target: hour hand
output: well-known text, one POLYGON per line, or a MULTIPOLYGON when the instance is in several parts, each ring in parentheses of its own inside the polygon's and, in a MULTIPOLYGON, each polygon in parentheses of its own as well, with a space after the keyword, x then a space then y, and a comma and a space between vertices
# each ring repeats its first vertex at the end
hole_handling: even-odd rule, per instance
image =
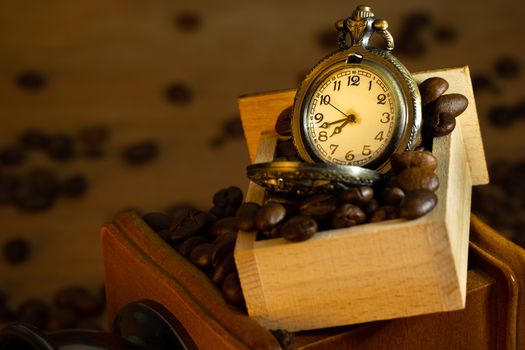
POLYGON ((330 126, 334 124, 342 122, 347 120, 347 118, 343 118, 343 119, 338 120, 328 123, 329 122, 325 122, 318 127, 320 128, 326 129, 330 126))

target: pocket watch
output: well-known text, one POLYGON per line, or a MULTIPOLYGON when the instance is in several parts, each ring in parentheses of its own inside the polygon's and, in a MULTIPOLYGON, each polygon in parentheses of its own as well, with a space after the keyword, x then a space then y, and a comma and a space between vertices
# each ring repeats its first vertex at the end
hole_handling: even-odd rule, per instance
POLYGON ((342 166, 359 166, 385 173, 390 169, 389 158, 394 153, 413 149, 420 143, 421 105, 419 90, 409 72, 390 52, 394 47, 394 40, 388 29, 388 23, 384 20, 376 19, 370 7, 361 5, 356 8, 350 17, 340 20, 336 24, 340 49, 321 60, 307 75, 301 84, 296 94, 292 117, 292 135, 295 146, 300 156, 304 161, 312 163, 324 163, 342 166), (371 37, 375 32, 384 39, 385 48, 373 48, 369 43, 371 37))

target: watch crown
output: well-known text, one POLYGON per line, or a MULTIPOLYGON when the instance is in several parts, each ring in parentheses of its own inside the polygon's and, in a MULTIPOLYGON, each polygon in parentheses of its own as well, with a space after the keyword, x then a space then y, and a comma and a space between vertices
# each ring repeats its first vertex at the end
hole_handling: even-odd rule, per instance
POLYGON ((352 16, 353 18, 357 20, 369 18, 374 16, 373 12, 371 12, 371 7, 369 6, 364 5, 360 5, 353 11, 352 16))

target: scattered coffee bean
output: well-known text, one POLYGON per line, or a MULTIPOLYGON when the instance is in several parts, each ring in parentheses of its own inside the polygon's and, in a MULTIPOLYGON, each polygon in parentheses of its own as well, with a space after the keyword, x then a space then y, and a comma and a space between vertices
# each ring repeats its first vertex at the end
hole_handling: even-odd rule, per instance
POLYGON ((449 44, 454 42, 457 41, 458 35, 458 33, 455 28, 448 26, 440 26, 436 28, 435 29, 433 33, 433 37, 436 42, 444 44, 449 44))
POLYGON ((451 133, 454 129, 456 125, 455 117, 451 114, 447 113, 433 113, 424 117, 424 127, 432 132, 433 137, 439 137, 447 135, 451 133))
POLYGON ((366 215, 361 209, 361 208, 353 204, 346 203, 337 207, 336 211, 333 213, 332 220, 332 224, 334 228, 341 228, 354 226, 358 224, 363 223, 366 219, 366 215))
POLYGON ((194 236, 187 239, 180 245, 178 249, 179 253, 187 258, 189 258, 191 253, 193 249, 200 245, 204 243, 208 243, 206 239, 204 237, 200 236, 194 236))
POLYGON ((492 124, 497 127, 502 128, 509 127, 513 123, 515 115, 514 111, 510 108, 505 106, 494 106, 489 111, 489 119, 492 124))
POLYGON ((353 187, 346 190, 342 192, 339 196, 339 200, 344 203, 351 203, 359 206, 363 206, 370 202, 374 196, 374 192, 372 188, 368 186, 362 186, 360 187, 353 187))
POLYGON ((369 217, 375 212, 379 209, 380 205, 378 201, 374 197, 372 200, 363 207, 363 210, 367 216, 368 217, 369 217))
POLYGON ((277 157, 285 157, 286 159, 291 161, 300 159, 292 139, 287 139, 289 140, 279 140, 277 144, 277 151, 276 153, 277 157))
POLYGON ((88 181, 84 175, 77 174, 72 176, 71 176, 64 181, 61 186, 61 192, 64 196, 68 197, 73 198, 79 197, 85 194, 88 188, 88 181))
POLYGON ((422 189, 423 190, 417 190, 407 193, 405 197, 401 203, 399 209, 399 216, 405 218, 410 219, 414 219, 422 216, 426 214, 432 210, 437 203, 437 196, 431 191, 426 190, 422 189))
POLYGON ((477 73, 479 74, 474 74, 472 77, 472 83, 475 94, 476 93, 486 90, 490 91, 494 93, 498 93, 499 91, 498 87, 496 85, 492 79, 487 75, 482 73, 477 73))
POLYGON ((157 143, 153 141, 146 140, 144 141, 132 144, 124 148, 122 155, 125 162, 130 165, 141 165, 150 162, 155 159, 158 155, 159 151, 159 147, 157 143))
POLYGON ((172 218, 172 223, 170 228, 171 234, 170 238, 175 243, 181 242, 192 236, 203 232, 209 224, 209 218, 207 214, 199 210, 192 208, 187 208, 179 210, 172 218))
POLYGON ((428 114, 441 113, 445 113, 450 114, 454 117, 458 116, 465 111, 468 106, 468 99, 463 95, 454 93, 452 94, 442 95, 435 101, 430 103, 427 107, 428 114))
POLYGON ((193 32, 200 28, 201 24, 201 18, 197 12, 191 11, 184 11, 175 15, 174 22, 176 28, 184 32, 193 32))
POLYGON ((419 168, 409 168, 402 171, 397 177, 397 181, 402 190, 406 192, 405 193, 417 190, 423 189, 431 191, 435 191, 439 186, 439 179, 436 174, 431 171, 425 169, 419 168))
POLYGON ((10 240, 9 240, 4 244, 3 251, 4 258, 8 263, 13 264, 19 264, 27 260, 30 253, 30 246, 26 239, 20 238, 15 238, 10 240))
POLYGON ((213 251, 213 244, 209 243, 203 243, 194 248, 190 254, 189 258, 191 262, 201 268, 206 268, 211 266, 211 255, 213 251))
POLYGON ((251 202, 247 202, 242 204, 239 208, 236 213, 236 217, 237 223, 239 229, 245 231, 252 231, 255 227, 255 220, 257 213, 260 208, 259 204, 251 202))
POLYGON ((21 185, 21 181, 19 177, 10 174, 0 173, 0 204, 4 204, 12 202, 15 198, 18 191, 21 185))
POLYGON ((219 236, 232 233, 236 233, 238 230, 237 221, 235 217, 231 216, 229 217, 225 217, 220 219, 213 223, 211 227, 210 233, 214 236, 218 237, 219 236))
POLYGON ((268 231, 279 224, 286 216, 286 209, 283 205, 276 203, 269 202, 263 205, 259 211, 257 212, 255 221, 257 229, 261 231, 268 231))
POLYGON ((432 24, 433 20, 432 16, 429 12, 420 11, 407 14, 403 20, 402 27, 408 28, 412 30, 421 30, 428 27, 432 24))
POLYGON ((166 96, 170 102, 176 105, 180 106, 184 106, 190 103, 193 99, 193 93, 191 89, 184 83, 177 82, 172 84, 167 87, 165 92, 166 96))
POLYGON ((281 228, 280 233, 282 237, 289 241, 296 242, 304 241, 311 238, 318 230, 318 226, 316 221, 311 217, 303 215, 294 216, 286 221, 281 228))
POLYGON ((401 202, 405 195, 404 191, 401 188, 397 187, 387 187, 385 188, 384 188, 381 194, 381 200, 384 205, 389 206, 398 206, 400 202, 401 202))
POLYGON ((50 314, 50 309, 48 305, 43 301, 38 299, 29 299, 24 302, 18 307, 17 312, 17 317, 19 321, 30 324, 38 328, 43 328, 45 325, 50 314))
POLYGON ((217 266, 228 254, 234 250, 235 245, 237 237, 237 232, 232 232, 220 236, 216 239, 218 240, 214 242, 214 247, 211 256, 211 261, 213 266, 217 266))
POLYGON ((75 153, 73 137, 65 134, 57 134, 49 137, 46 147, 46 151, 49 156, 54 160, 59 161, 64 161, 69 160, 74 157, 75 153))
POLYGON ((33 92, 39 91, 46 87, 47 83, 46 77, 42 74, 36 71, 29 70, 20 73, 16 78, 16 83, 18 87, 27 91, 35 91, 33 92))
POLYGON ((11 146, 0 150, 0 165, 7 166, 14 166, 22 164, 26 159, 26 154, 23 149, 15 146, 11 146))
POLYGON ((335 196, 328 194, 316 194, 302 201, 299 205, 299 213, 302 215, 310 216, 317 220, 323 220, 329 218, 334 211, 336 210, 337 206, 337 200, 335 196))
POLYGON ((49 141, 49 136, 43 132, 36 129, 29 129, 22 133, 19 137, 19 141, 21 145, 29 149, 34 149, 39 150, 46 149, 48 145, 49 141))
POLYGON ((218 284, 222 284, 226 277, 230 274, 236 272, 236 267, 233 252, 230 252, 224 259, 217 264, 214 271, 211 279, 213 283, 218 284))
POLYGON ((382 206, 384 207, 380 207, 377 211, 373 213, 369 221, 372 223, 378 222, 382 221, 395 219, 399 217, 398 210, 396 207, 392 206, 382 206))
POLYGON ((242 138, 244 135, 244 131, 240 117, 240 116, 236 115, 235 116, 224 121, 222 127, 223 135, 227 138, 242 138))
POLYGON ((293 106, 290 106, 286 108, 279 114, 275 127, 275 131, 280 135, 284 137, 289 137, 292 135, 291 124, 293 108, 293 106))
POLYGON ((521 69, 519 62, 515 59, 511 57, 502 57, 497 59, 494 64, 494 68, 496 72, 500 77, 505 78, 513 78, 517 77, 520 73, 521 69))
POLYGON ((169 229, 171 225, 171 218, 167 215, 163 213, 156 212, 152 212, 146 214, 142 216, 142 219, 156 232, 169 229))
POLYGON ((229 205, 238 206, 242 203, 243 193, 241 189, 235 186, 230 186, 230 187, 222 189, 215 193, 212 200, 215 206, 223 206, 225 207, 229 205))
POLYGON ((432 102, 436 100, 445 93, 449 86, 448 82, 446 80, 439 77, 433 77, 425 80, 419 85, 419 89, 421 97, 421 102, 422 106, 425 106, 432 102))
POLYGON ((242 292, 240 284, 239 277, 235 272, 228 275, 225 279, 222 286, 222 290, 227 301, 235 305, 240 305, 244 304, 244 298, 242 292))
MULTIPOLYGON (((337 32, 332 29, 328 29, 330 30, 324 30, 318 33, 317 36, 317 41, 319 45, 323 50, 327 50, 332 51, 338 48, 337 32)), ((304 80, 304 75, 303 78, 304 80)))
POLYGON ((394 172, 399 173, 405 169, 418 167, 419 168, 423 168, 430 171, 434 171, 437 167, 437 160, 432 154, 432 153, 426 150, 421 150, 423 151, 405 152, 396 153, 391 156, 391 165, 394 172))
POLYGON ((514 114, 516 118, 520 118, 525 119, 525 100, 521 100, 515 107, 514 110, 514 114))

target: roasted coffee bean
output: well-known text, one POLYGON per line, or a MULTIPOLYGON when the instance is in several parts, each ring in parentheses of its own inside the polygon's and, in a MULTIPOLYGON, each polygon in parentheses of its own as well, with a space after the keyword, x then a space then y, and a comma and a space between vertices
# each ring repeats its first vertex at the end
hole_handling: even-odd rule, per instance
POLYGON ((496 60, 494 64, 494 68, 496 72, 500 77, 505 78, 514 78, 520 75, 521 67, 518 61, 511 57, 502 57, 496 60))
POLYGON ((409 168, 402 171, 397 177, 398 184, 405 193, 417 190, 423 189, 431 191, 437 190, 439 186, 439 180, 438 176, 431 171, 425 169, 419 168, 409 168))
POLYGON ((192 208, 185 208, 187 209, 182 209, 173 215, 170 229, 171 233, 170 239, 175 243, 181 242, 190 237, 203 232, 209 226, 209 218, 207 214, 199 210, 192 208))
POLYGON ((384 205, 389 206, 396 206, 401 202, 405 195, 404 191, 401 188, 397 187, 388 187, 384 188, 381 194, 381 200, 384 205))
POLYGON ((379 209, 380 205, 378 201, 374 198, 372 200, 363 207, 363 210, 367 216, 368 217, 369 217, 379 209))
POLYGON ((210 233, 214 236, 220 236, 226 234, 232 233, 236 233, 238 230, 237 221, 235 217, 231 216, 229 217, 225 217, 214 222, 212 226, 211 227, 210 233))
POLYGON ((434 40, 439 43, 448 44, 452 43, 456 41, 458 37, 458 33, 455 28, 448 26, 440 26, 434 29, 433 36, 434 40))
POLYGON ((189 258, 191 253, 193 249, 200 245, 204 243, 208 243, 208 241, 202 236, 194 236, 187 239, 180 245, 178 249, 179 253, 187 258, 189 258))
POLYGON ((82 155, 90 159, 99 159, 105 156, 107 154, 106 153, 101 147, 97 147, 93 146, 91 147, 89 147, 82 151, 82 155))
POLYGON ((472 79, 472 85, 475 93, 482 92, 480 91, 488 90, 494 93, 498 93, 499 91, 498 87, 496 85, 492 79, 488 75, 481 73, 476 73, 478 74, 473 74, 472 79))
POLYGON ((168 100, 172 103, 179 106, 184 106, 190 103, 193 99, 193 92, 187 84, 181 82, 177 82, 172 84, 167 87, 165 93, 168 100))
POLYGON ((420 84, 419 89, 421 97, 421 103, 423 107, 430 103, 436 100, 449 88, 449 84, 446 80, 439 77, 433 77, 427 79, 420 84))
POLYGON ((514 114, 516 118, 524 118, 525 120, 525 100, 523 100, 519 102, 518 103, 514 108, 514 114))
POLYGON ((235 116, 229 118, 224 121, 222 125, 222 131, 224 136, 229 139, 240 138, 244 137, 244 132, 241 120, 239 116, 235 114, 235 116))
POLYGON ((184 32, 193 32, 200 28, 201 24, 201 18, 197 12, 186 10, 175 15, 174 21, 175 27, 184 32))
MULTIPOLYGON (((337 48, 338 46, 337 33, 332 29, 328 29, 330 30, 324 30, 318 33, 317 36, 317 42, 319 46, 323 49, 329 50, 333 50, 337 48)), ((300 79, 301 82, 304 78, 305 74, 303 74, 301 80, 300 79)))
POLYGON ((455 117, 453 115, 446 113, 435 113, 425 116, 424 123, 424 127, 430 130, 433 136, 438 137, 444 136, 450 134, 454 130, 456 123, 455 117))
POLYGON ((408 13, 403 20, 402 26, 409 29, 414 30, 419 30, 428 27, 432 24, 433 20, 431 15, 429 12, 419 11, 418 12, 408 13))
POLYGON ((235 245, 237 236, 237 232, 232 232, 219 236, 214 243, 214 246, 211 257, 211 261, 213 266, 217 266, 228 254, 234 250, 235 245))
POLYGON ((85 288, 81 286, 69 286, 58 291, 53 300, 56 307, 60 310, 73 310, 75 314, 82 317, 97 316, 101 314, 104 308, 104 304, 100 298, 90 292, 85 288))
POLYGON ((19 141, 21 145, 29 149, 46 149, 49 142, 49 135, 43 132, 36 129, 29 129, 21 133, 19 137, 19 141))
POLYGON ((362 209, 354 204, 346 203, 338 206, 336 210, 332 216, 332 224, 334 228, 341 228, 354 226, 358 224, 362 223, 366 220, 366 216, 362 209))
POLYGON ((373 198, 374 192, 372 188, 368 186, 362 186, 360 187, 353 187, 346 190, 342 192, 339 196, 339 201, 346 203, 351 203, 359 206, 363 206, 370 202, 373 198))
POLYGON ((108 141, 110 132, 107 126, 101 125, 96 125, 92 126, 86 127, 79 131, 79 139, 85 148, 97 148, 102 146, 108 141))
POLYGON ((299 205, 299 213, 302 215, 310 216, 317 220, 322 220, 326 219, 336 210, 337 206, 337 200, 335 196, 328 194, 316 194, 302 201, 299 205))
POLYGON ((45 330, 50 332, 62 330, 76 327, 78 319, 77 314, 73 310, 67 309, 52 309, 44 327, 45 330))
POLYGON ((56 193, 60 186, 60 182, 57 174, 53 171, 49 169, 43 168, 37 168, 30 170, 24 179, 25 185, 31 190, 35 192, 50 194, 56 195, 56 193))
POLYGON ((11 146, 0 150, 0 165, 7 166, 14 166, 22 164, 26 159, 26 154, 23 149, 15 146, 11 146))
POLYGON ((293 160, 298 160, 299 158, 298 154, 292 139, 287 139, 289 140, 279 140, 277 144, 277 149, 276 156, 279 157, 284 157, 288 160, 292 161, 293 160))
POLYGON ((19 321, 30 324, 38 328, 43 328, 45 325, 50 314, 50 308, 44 301, 36 299, 30 299, 25 301, 18 307, 17 312, 17 317, 19 321))
POLYGON ((57 134, 49 137, 46 147, 46 152, 53 160, 60 161, 64 161, 69 160, 74 157, 75 153, 73 138, 71 136, 64 134, 57 134))
POLYGON ((420 151, 406 152, 397 153, 393 154, 390 159, 392 168, 394 172, 399 173, 405 169, 418 167, 419 168, 423 168, 430 171, 434 171, 437 167, 437 159, 433 156, 431 152, 424 150, 420 151))
POLYGON ((291 124, 293 108, 293 106, 289 106, 280 113, 277 119, 277 121, 275 127, 275 131, 280 135, 284 137, 288 137, 292 135, 291 124))
POLYGON ((239 229, 245 231, 250 231, 255 229, 255 220, 257 213, 261 207, 258 203, 248 202, 242 204, 239 208, 236 213, 236 217, 237 223, 239 229))
POLYGON ((318 226, 316 221, 311 217, 303 215, 298 215, 289 219, 285 222, 281 228, 281 236, 289 241, 296 242, 304 241, 311 238, 318 230, 318 226))
POLYGON ((450 94, 442 95, 436 100, 428 105, 424 112, 430 115, 437 113, 443 113, 450 114, 454 117, 457 117, 467 109, 468 105, 468 99, 463 95, 454 93, 450 94))
POLYGON ((432 210, 436 206, 437 202, 437 197, 432 191, 424 190, 418 190, 407 193, 404 199, 401 203, 399 207, 399 216, 405 218, 410 219, 414 219, 422 216, 426 214, 432 210))
POLYGON ((230 187, 222 189, 215 193, 212 200, 215 206, 223 206, 225 207, 229 205, 234 206, 238 206, 242 203, 243 197, 243 193, 241 189, 235 186, 230 186, 230 187))
POLYGON ((280 345, 283 350, 291 350, 296 348, 295 345, 295 334, 291 332, 289 332, 283 329, 278 329, 274 330, 270 330, 270 331, 275 338, 276 338, 280 345))
POLYGON ((75 175, 71 176, 64 181, 61 186, 61 192, 64 196, 68 197, 73 198, 79 197, 86 193, 89 185, 87 180, 85 176, 80 174, 75 175))
POLYGON ((286 210, 284 206, 280 204, 276 203, 268 202, 262 206, 260 210, 257 212, 255 221, 257 229, 261 231, 268 231, 279 224, 286 216, 286 210))
POLYGON ((141 165, 152 161, 157 157, 159 152, 159 148, 158 144, 154 141, 147 140, 136 143, 130 145, 124 148, 122 155, 123 159, 127 164, 132 165, 141 165))
POLYGON ((398 209, 396 207, 392 206, 382 206, 384 207, 380 207, 377 211, 373 213, 370 219, 371 223, 383 221, 388 220, 395 219, 399 217, 398 209))
POLYGON ((163 230, 156 231, 156 232, 160 238, 161 238, 167 243, 170 245, 172 245, 172 242, 170 238, 171 234, 171 231, 168 229, 161 229, 163 230))
POLYGON ((281 223, 267 230, 261 231, 258 232, 258 239, 264 240, 268 239, 272 239, 276 238, 281 237, 281 235, 282 221, 281 223))
POLYGON ((15 238, 10 240, 9 240, 4 244, 3 251, 4 258, 8 263, 13 264, 18 264, 26 261, 29 256, 30 252, 30 246, 26 239, 20 238, 15 238))
POLYGON ((14 203, 17 208, 18 209, 23 212, 39 212, 50 209, 54 204, 55 200, 55 196, 48 194, 44 193, 32 192, 28 192, 30 193, 17 194, 14 203))
POLYGON ((201 268, 206 268, 211 266, 211 256, 213 249, 213 244, 209 243, 203 243, 194 248, 190 254, 189 258, 192 263, 201 268))
POLYGON ((19 177, 10 174, 0 173, 0 204, 8 203, 14 200, 19 189, 21 185, 21 181, 19 177))
POLYGON ((171 219, 167 214, 156 212, 152 212, 146 214, 142 216, 142 219, 156 232, 169 229, 171 225, 171 219))
POLYGON ((213 206, 208 212, 208 214, 210 218, 211 221, 214 222, 224 217, 225 217, 226 207, 224 206, 213 206))
POLYGON ((29 70, 20 73, 16 78, 16 83, 19 88, 29 91, 34 91, 34 92, 42 90, 47 84, 47 80, 45 76, 41 73, 33 70, 29 70))
POLYGON ((497 127, 503 128, 508 127, 514 122, 515 118, 515 114, 513 109, 509 107, 505 106, 494 106, 489 111, 489 119, 492 124, 497 127))
POLYGON ((238 273, 234 272, 228 275, 225 279, 222 286, 222 290, 226 300, 231 303, 235 305, 242 305, 244 302, 244 298, 240 284, 238 273))
POLYGON ((409 56, 415 58, 420 57, 425 55, 427 51, 427 46, 425 41, 419 36, 407 32, 403 32, 396 41, 396 52, 398 52, 402 55, 409 56))
POLYGON ((218 284, 222 284, 226 277, 230 274, 236 271, 236 267, 234 259, 233 252, 230 252, 225 258, 216 265, 211 279, 213 283, 218 284))

